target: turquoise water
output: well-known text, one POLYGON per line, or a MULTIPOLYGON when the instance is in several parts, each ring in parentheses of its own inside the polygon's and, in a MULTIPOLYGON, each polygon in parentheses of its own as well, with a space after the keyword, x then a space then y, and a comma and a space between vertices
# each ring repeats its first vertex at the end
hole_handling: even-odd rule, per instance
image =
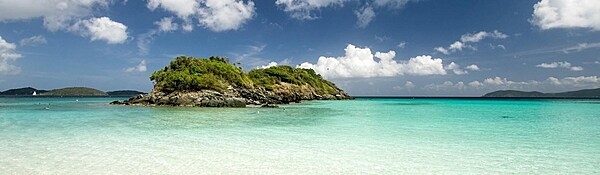
POLYGON ((285 106, 275 109, 251 108, 181 108, 114 106, 106 104, 114 99, 104 98, 0 98, 0 174, 250 174, 600 174, 600 101, 586 100, 479 100, 457 99, 361 99, 350 101, 315 101, 285 106))

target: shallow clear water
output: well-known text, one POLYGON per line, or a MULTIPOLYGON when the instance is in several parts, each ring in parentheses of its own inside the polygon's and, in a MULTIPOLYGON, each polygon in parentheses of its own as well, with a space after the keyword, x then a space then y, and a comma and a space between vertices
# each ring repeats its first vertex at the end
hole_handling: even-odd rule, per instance
POLYGON ((582 100, 475 100, 453 99, 361 99, 350 101, 315 101, 285 106, 275 109, 251 108, 182 108, 114 106, 106 104, 115 99, 103 98, 39 98, 0 98, 0 174, 247 174, 533 174, 600 174, 600 101, 582 100))

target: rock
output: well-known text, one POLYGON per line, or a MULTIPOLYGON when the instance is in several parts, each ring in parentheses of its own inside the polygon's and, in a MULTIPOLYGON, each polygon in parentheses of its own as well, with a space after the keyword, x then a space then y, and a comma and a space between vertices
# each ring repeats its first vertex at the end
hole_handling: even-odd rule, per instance
POLYGON ((211 90, 203 90, 191 92, 180 92, 166 93, 153 91, 148 94, 140 94, 122 102, 116 101, 111 102, 110 104, 121 105, 156 106, 178 106, 211 107, 244 107, 247 105, 260 105, 266 108, 275 108, 279 104, 299 103, 304 100, 337 100, 354 99, 338 88, 335 94, 329 94, 317 93, 317 91, 308 87, 285 83, 281 83, 275 90, 267 90, 263 88, 255 88, 251 89, 235 87, 228 87, 228 90, 224 92, 219 92, 211 90))

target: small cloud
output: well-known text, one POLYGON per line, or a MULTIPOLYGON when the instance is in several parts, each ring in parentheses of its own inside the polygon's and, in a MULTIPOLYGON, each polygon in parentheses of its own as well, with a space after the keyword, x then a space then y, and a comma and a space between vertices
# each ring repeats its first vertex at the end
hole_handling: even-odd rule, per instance
POLYGON ((446 81, 441 84, 430 84, 425 86, 424 88, 438 91, 445 91, 451 89, 455 89, 462 90, 466 89, 464 82, 460 81, 456 83, 454 83, 450 81, 446 81))
POLYGON ((162 32, 169 32, 174 31, 178 29, 178 24, 173 22, 173 18, 171 17, 166 17, 164 18, 163 18, 159 21, 155 22, 154 24, 158 26, 158 30, 162 32))
POLYGON ((397 46, 398 48, 402 49, 406 47, 407 42, 401 41, 403 42, 400 42, 397 46))
POLYGON ((349 0, 276 0, 275 3, 277 6, 282 7, 285 12, 289 14, 292 18, 300 20, 312 20, 320 18, 313 12, 319 10, 319 9, 328 7, 333 6, 343 6, 344 1, 345 2, 349 0))
POLYGON ((580 43, 575 46, 569 47, 562 49, 562 52, 567 53, 575 52, 579 52, 587 49, 596 48, 600 48, 600 42, 596 43, 580 43))
POLYGON ((358 19, 357 22, 357 26, 360 28, 364 28, 374 19, 376 15, 371 6, 366 6, 354 12, 358 19))
POLYGON ((376 6, 381 7, 385 7, 393 9, 399 9, 405 6, 410 0, 374 0, 373 2, 376 6))
POLYGON ((93 18, 85 20, 81 20, 76 23, 70 27, 70 31, 76 32, 85 37, 90 37, 90 41, 103 40, 110 44, 119 44, 123 43, 127 40, 128 36, 127 31, 127 27, 121 23, 113 21, 107 17, 101 17, 99 18, 93 18))
POLYGON ((269 64, 258 67, 256 68, 266 69, 272 67, 278 66, 278 63, 276 62, 270 62, 269 64))
POLYGON ((398 90, 410 90, 415 88, 416 86, 413 82, 409 81, 406 81, 404 85, 400 86, 400 85, 392 87, 393 89, 398 90))
POLYGON ((477 65, 474 64, 470 65, 464 68, 472 71, 479 71, 480 69, 477 65))
POLYGON ((536 67, 543 68, 551 69, 556 68, 563 68, 568 69, 572 71, 581 71, 584 69, 580 66, 572 66, 572 64, 568 62, 564 61, 562 62, 557 62, 547 63, 543 63, 536 65, 536 67))
POLYGON ((450 63, 450 64, 444 67, 446 70, 450 70, 454 72, 453 73, 457 75, 461 75, 468 74, 468 72, 462 69, 461 69, 459 65, 453 62, 450 63))
POLYGON ((474 43, 480 42, 482 40, 486 38, 490 38, 501 39, 509 38, 507 37, 509 36, 496 30, 495 30, 492 32, 480 31, 480 32, 473 34, 469 33, 462 36, 461 37, 461 41, 467 43, 467 42, 474 43))
POLYGON ((449 55, 450 52, 446 49, 442 47, 437 47, 433 49, 445 55, 449 55))
POLYGON ((45 37, 40 35, 36 35, 28 38, 24 38, 19 41, 21 42, 19 42, 21 46, 28 46, 26 45, 33 46, 42 44, 46 44, 47 42, 46 38, 45 37))
POLYGON ((506 47, 503 45, 499 44, 498 46, 497 44, 497 47, 502 49, 505 50, 506 50, 506 47))
POLYGON ((389 37, 385 36, 380 36, 376 35, 374 36, 375 40, 376 40, 380 42, 381 42, 391 39, 389 37))
POLYGON ((474 46, 467 44, 470 43, 477 43, 486 38, 503 39, 508 38, 509 36, 503 33, 496 30, 495 30, 491 32, 482 31, 473 34, 469 33, 462 35, 459 41, 456 41, 448 46, 447 48, 441 47, 437 47, 433 49, 435 50, 446 55, 450 55, 449 54, 454 52, 461 51, 465 48, 468 48, 472 50, 477 50, 474 46))
POLYGON ((504 50, 506 50, 506 47, 505 46, 501 44, 497 45, 494 45, 490 43, 489 45, 491 49, 495 49, 498 48, 504 50))
POLYGON ((125 72, 145 72, 147 71, 146 62, 147 61, 143 60, 136 66, 132 67, 126 69, 125 72))
POLYGON ((482 83, 478 81, 473 81, 467 84, 472 87, 477 89, 482 87, 484 86, 483 83, 482 83))

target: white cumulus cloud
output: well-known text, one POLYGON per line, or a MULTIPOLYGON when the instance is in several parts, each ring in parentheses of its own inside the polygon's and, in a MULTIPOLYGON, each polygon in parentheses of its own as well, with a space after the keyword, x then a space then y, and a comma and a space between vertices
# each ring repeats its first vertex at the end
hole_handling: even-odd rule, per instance
POLYGON ((572 71, 581 71, 584 69, 580 66, 574 66, 570 63, 566 61, 562 61, 564 62, 559 62, 543 63, 536 65, 536 67, 545 68, 563 68, 568 69, 572 71))
POLYGON ((133 67, 130 67, 125 70, 125 72, 145 72, 147 71, 146 62, 145 60, 142 60, 139 64, 133 67))
POLYGON ((107 7, 111 0, 2 0, 0 3, 0 21, 23 20, 38 18, 43 18, 44 26, 51 31, 55 31, 66 28, 71 25, 74 20, 90 15, 93 11, 93 9, 100 7, 107 7))
POLYGON ((220 32, 218 31, 234 30, 238 29, 253 17, 255 13, 254 1, 249 1, 245 4, 243 1, 233 0, 206 0, 203 7, 199 9, 199 21, 201 25, 214 31, 220 32))
POLYGON ((176 15, 183 20, 182 29, 185 31, 193 31, 193 26, 192 19, 197 19, 200 25, 210 30, 217 32, 232 30, 236 30, 240 28, 251 19, 253 18, 256 13, 255 9, 255 5, 253 1, 244 2, 243 0, 149 0, 146 7, 153 11, 160 8, 176 15))
POLYGON ((346 78, 359 77, 363 78, 370 77, 388 77, 402 75, 443 75, 447 74, 442 63, 442 59, 438 58, 433 58, 427 55, 419 56, 410 59, 406 61, 400 61, 398 62, 393 59, 396 53, 394 51, 384 52, 376 52, 374 55, 369 48, 360 48, 350 44, 345 49, 345 55, 338 57, 329 57, 321 56, 315 64, 306 62, 299 65, 298 67, 313 69, 318 73, 328 78, 346 78))
POLYGON ((534 11, 532 15, 531 23, 545 30, 555 28, 589 28, 593 30, 600 30, 600 1, 596 0, 542 0, 534 5, 534 11))
POLYGON ((21 42, 19 42, 21 46, 32 45, 46 44, 47 42, 47 41, 45 37, 40 35, 36 35, 28 38, 24 38, 19 41, 21 42))
MULTIPOLYGON (((73 28, 79 28, 81 24, 92 22, 99 22, 95 20, 100 19, 100 22, 104 22, 102 18, 94 18, 90 18, 94 13, 96 9, 109 8, 107 7, 115 1, 111 0, 0 0, 0 22, 10 22, 24 20, 28 20, 40 18, 43 19, 43 24, 45 28, 51 31, 68 30, 73 30, 73 28), (84 20, 87 18, 91 19, 84 20)), ((94 26, 97 28, 89 27, 87 32, 79 34, 96 38, 93 40, 106 40, 110 43, 124 43, 117 37, 122 37, 121 33, 114 33, 116 37, 110 37, 105 35, 99 36, 104 32, 97 30, 104 30, 97 27, 101 26, 94 26)), ((100 24, 98 23, 90 23, 93 24, 100 24)))
POLYGON ((110 44, 114 44, 123 43, 127 40, 128 36, 127 31, 127 27, 121 23, 113 21, 107 17, 101 17, 99 18, 93 18, 86 20, 82 20, 73 25, 69 30, 76 32, 85 37, 90 37, 90 41, 103 40, 110 44))
POLYGON ((12 75, 19 74, 21 70, 20 68, 11 63, 22 57, 22 55, 16 52, 16 46, 14 43, 10 43, 5 40, 0 36, 0 75, 12 75))
MULTIPOLYGON (((478 50, 473 46, 468 44, 471 43, 477 43, 487 38, 500 39, 504 39, 509 37, 509 36, 503 33, 496 30, 495 30, 491 32, 482 31, 475 33, 469 33, 462 35, 459 41, 456 41, 451 44, 447 47, 437 47, 433 49, 443 54, 448 55, 454 52, 461 51, 466 48, 473 50, 478 50)), ((501 47, 504 48, 504 46, 501 47)))
POLYGON ((154 10, 160 7, 161 8, 165 10, 175 14, 179 17, 183 19, 186 19, 191 16, 197 13, 197 11, 200 6, 200 4, 196 1, 198 0, 149 0, 147 4, 147 8, 151 9, 149 10, 154 10))
POLYGON ((464 70, 460 67, 461 66, 453 62, 451 62, 451 63, 445 66, 444 68, 447 70, 451 70, 454 74, 459 75, 469 74, 468 73, 468 71, 464 70))
POLYGON ((474 64, 470 65, 464 68, 472 71, 479 71, 480 69, 477 65, 474 64))

